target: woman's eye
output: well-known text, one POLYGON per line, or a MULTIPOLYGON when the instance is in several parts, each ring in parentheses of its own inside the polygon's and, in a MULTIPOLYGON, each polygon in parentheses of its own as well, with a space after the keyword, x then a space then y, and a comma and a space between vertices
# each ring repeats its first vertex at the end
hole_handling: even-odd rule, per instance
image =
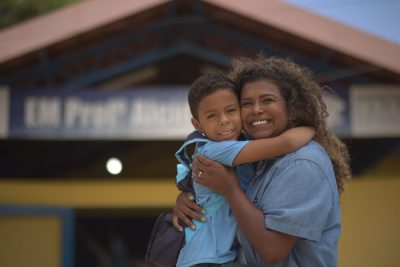
POLYGON ((272 102, 272 99, 268 98, 266 98, 261 101, 264 103, 268 103, 272 102))
POLYGON ((242 102, 241 106, 244 107, 250 107, 251 105, 251 103, 249 102, 242 102))

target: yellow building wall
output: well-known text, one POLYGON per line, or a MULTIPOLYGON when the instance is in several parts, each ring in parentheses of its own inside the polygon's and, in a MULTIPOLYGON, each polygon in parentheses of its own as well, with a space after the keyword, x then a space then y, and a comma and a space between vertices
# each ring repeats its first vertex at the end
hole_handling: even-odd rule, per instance
POLYGON ((61 223, 60 218, 48 216, 8 216, 0 215, 0 266, 21 267, 61 267, 61 223))
POLYGON ((362 179, 356 179, 348 183, 347 191, 342 194, 342 234, 339 243, 339 267, 365 267, 388 266, 399 266, 400 240, 400 177, 394 178, 363 177, 362 179))
POLYGON ((28 180, 19 180, 17 181, 9 179, 0 180, 0 204, 15 205, 31 205, 40 206, 40 205, 51 206, 81 208, 168 208, 174 205, 176 196, 178 192, 173 178, 156 180, 154 179, 141 180, 137 179, 128 181, 126 180, 77 180, 73 181, 69 180, 57 180, 53 181, 32 179, 28 180))
MULTIPOLYGON (((348 183, 347 189, 342 195, 342 233, 339 243, 339 267, 355 267, 398 266, 400 242, 400 177, 385 178, 375 176, 358 178, 348 183)), ((30 205, 63 206, 77 208, 121 208, 150 208, 159 207, 168 208, 174 204, 177 191, 173 181, 158 180, 114 181, 24 181, 0 180, 0 204, 15 205, 30 205)), ((33 253, 39 256, 44 247, 49 261, 58 262, 60 258, 60 225, 49 221, 46 217, 38 226, 32 218, 25 218, 17 221, 15 225, 9 221, 0 220, 0 236, 8 233, 6 242, 2 237, 0 241, 0 251, 14 256, 18 261, 32 255, 33 249, 19 250, 17 244, 28 241, 28 246, 36 246, 37 252, 33 253), (6 247, 8 242, 14 245, 6 247), (16 255, 17 251, 25 255, 16 255)), ((0 254, 0 266, 47 266, 45 265, 30 265, 3 264, 1 261, 4 255, 0 254)))

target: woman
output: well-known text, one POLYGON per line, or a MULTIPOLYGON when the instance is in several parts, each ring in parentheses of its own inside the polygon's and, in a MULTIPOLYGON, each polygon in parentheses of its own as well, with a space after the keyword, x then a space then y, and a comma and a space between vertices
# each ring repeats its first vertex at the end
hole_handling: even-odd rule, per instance
MULTIPOLYGON (((191 170, 196 173, 201 172, 201 178, 192 178, 197 182, 225 196, 239 225, 238 239, 241 244, 244 257, 242 261, 250 266, 337 266, 337 247, 340 230, 340 217, 339 194, 343 189, 343 182, 350 177, 349 160, 347 149, 326 127, 326 107, 321 97, 321 89, 312 79, 310 72, 289 60, 276 58, 267 58, 262 54, 253 59, 244 57, 236 59, 233 63, 233 69, 230 76, 238 86, 241 105, 241 116, 244 130, 250 139, 270 138, 278 135, 289 128, 299 126, 313 126, 316 130, 315 140, 309 143, 295 152, 273 160, 258 162, 252 173, 248 173, 249 184, 245 193, 240 187, 235 173, 230 169, 204 158, 198 158, 191 170)), ((200 210, 194 203, 188 204, 184 195, 179 197, 174 211, 175 223, 179 217, 187 223, 188 217, 200 218, 187 208, 193 206, 200 210)))

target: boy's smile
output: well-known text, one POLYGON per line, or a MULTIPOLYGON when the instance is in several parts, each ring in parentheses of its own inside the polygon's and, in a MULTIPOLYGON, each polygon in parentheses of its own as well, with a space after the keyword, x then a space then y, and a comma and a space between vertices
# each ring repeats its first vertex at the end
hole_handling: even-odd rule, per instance
POLYGON ((240 114, 240 109, 238 99, 232 90, 228 89, 220 89, 203 98, 198 105, 198 119, 192 118, 192 123, 195 128, 205 134, 210 139, 215 141, 232 140, 237 140, 241 132, 242 128, 240 114))

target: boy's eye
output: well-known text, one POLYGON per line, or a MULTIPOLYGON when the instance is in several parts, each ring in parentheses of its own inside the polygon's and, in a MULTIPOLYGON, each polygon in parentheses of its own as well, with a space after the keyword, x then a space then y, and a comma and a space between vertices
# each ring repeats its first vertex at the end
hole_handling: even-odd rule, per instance
POLYGON ((237 111, 237 109, 235 108, 230 108, 232 109, 228 109, 228 111, 229 113, 237 111))
POLYGON ((209 119, 216 117, 215 116, 215 114, 209 114, 209 116, 208 114, 206 118, 209 119))

